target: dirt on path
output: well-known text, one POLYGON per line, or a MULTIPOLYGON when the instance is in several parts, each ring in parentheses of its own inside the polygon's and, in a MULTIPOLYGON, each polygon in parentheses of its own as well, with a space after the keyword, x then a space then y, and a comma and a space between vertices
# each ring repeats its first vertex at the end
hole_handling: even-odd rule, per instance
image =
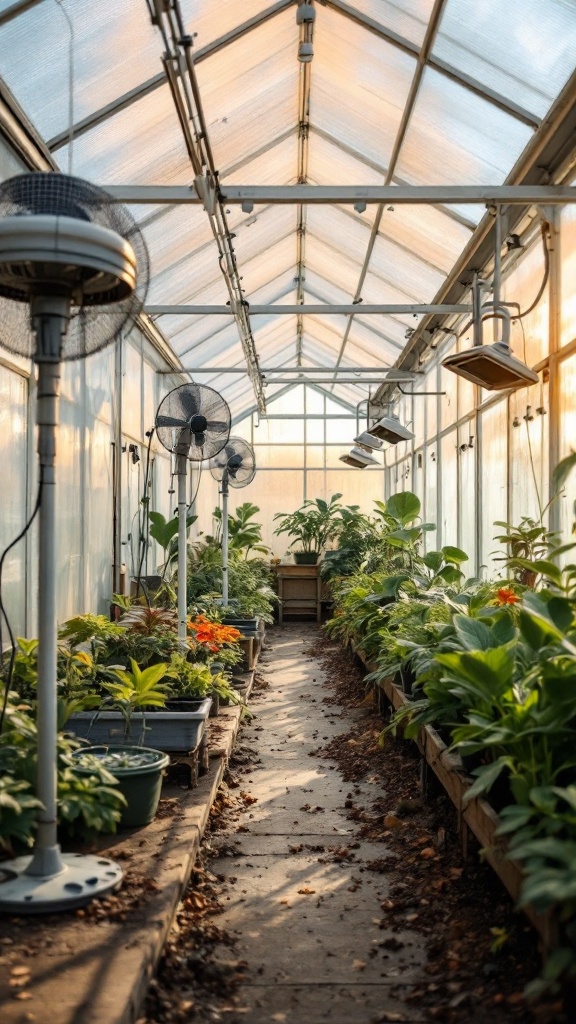
POLYGON ((465 863, 460 854, 452 807, 441 793, 424 803, 420 796, 418 756, 410 743, 377 744, 382 724, 353 659, 329 643, 314 625, 292 624, 271 630, 261 662, 252 719, 244 726, 228 779, 214 810, 203 861, 185 899, 140 1024, 203 1021, 254 1024, 371 1024, 437 1021, 489 1024, 568 1021, 559 1003, 529 1009, 522 996, 523 986, 540 967, 535 937, 487 866, 472 852, 465 863))

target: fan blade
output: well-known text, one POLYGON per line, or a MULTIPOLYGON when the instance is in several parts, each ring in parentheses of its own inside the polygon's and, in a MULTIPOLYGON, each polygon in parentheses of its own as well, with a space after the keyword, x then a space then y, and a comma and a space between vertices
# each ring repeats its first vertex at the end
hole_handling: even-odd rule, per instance
POLYGON ((206 430, 216 432, 218 433, 227 432, 230 426, 225 422, 221 421, 207 421, 206 430))
POLYGON ((156 427, 166 427, 185 428, 188 424, 186 420, 178 419, 174 417, 163 415, 159 415, 156 419, 156 427))
POLYGON ((200 386, 193 384, 183 386, 179 396, 183 412, 189 421, 193 416, 198 415, 201 411, 200 386))

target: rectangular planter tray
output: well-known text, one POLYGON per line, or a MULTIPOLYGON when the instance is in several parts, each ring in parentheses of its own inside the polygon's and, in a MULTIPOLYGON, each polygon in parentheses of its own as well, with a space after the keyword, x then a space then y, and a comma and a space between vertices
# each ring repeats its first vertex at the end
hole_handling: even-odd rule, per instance
MULTIPOLYGON (((205 698, 196 711, 151 711, 145 714, 138 712, 132 715, 131 741, 167 752, 182 752, 195 750, 201 742, 207 727, 207 720, 212 702, 211 698, 205 698), (147 728, 142 730, 143 719, 147 728)), ((124 718, 119 711, 104 711, 99 713, 91 711, 72 714, 66 725, 66 731, 75 734, 78 738, 87 739, 94 744, 119 743, 125 741, 124 718)))

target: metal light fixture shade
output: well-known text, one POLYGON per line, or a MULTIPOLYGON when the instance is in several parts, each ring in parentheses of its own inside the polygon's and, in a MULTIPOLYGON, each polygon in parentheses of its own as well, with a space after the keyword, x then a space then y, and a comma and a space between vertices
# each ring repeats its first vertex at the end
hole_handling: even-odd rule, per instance
POLYGON ((298 49, 298 60, 303 63, 309 63, 312 61, 314 54, 313 46, 311 42, 300 42, 298 49))
POLYGON ((487 345, 475 346, 466 351, 452 354, 442 361, 443 366, 470 381, 490 391, 513 389, 529 386, 539 381, 538 375, 531 369, 513 356, 508 346, 502 342, 487 345))
POLYGON ((415 437, 414 433, 401 423, 398 417, 392 414, 389 414, 380 419, 368 429, 368 433, 390 444, 397 444, 402 441, 406 441, 411 440, 415 437))
POLYGON ((377 451, 382 449, 383 445, 383 441, 374 436, 367 431, 363 431, 358 436, 354 438, 354 444, 367 451, 377 451))
POLYGON ((364 469, 370 466, 379 466, 380 464, 369 452, 358 447, 353 447, 350 452, 338 458, 345 464, 355 468, 364 469))

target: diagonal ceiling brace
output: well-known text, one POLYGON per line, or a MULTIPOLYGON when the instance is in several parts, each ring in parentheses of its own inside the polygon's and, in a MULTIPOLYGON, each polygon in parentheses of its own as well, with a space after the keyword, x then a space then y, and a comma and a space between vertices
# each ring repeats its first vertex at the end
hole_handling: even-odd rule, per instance
POLYGON ((247 371, 253 387, 259 412, 265 412, 265 396, 248 311, 248 304, 245 300, 223 201, 219 191, 218 178, 198 86, 192 51, 192 36, 186 31, 179 0, 151 0, 151 19, 162 34, 165 50, 162 58, 194 175, 194 187, 208 216, 211 229, 218 246, 219 263, 230 298, 230 308, 235 318, 247 366, 247 371))

